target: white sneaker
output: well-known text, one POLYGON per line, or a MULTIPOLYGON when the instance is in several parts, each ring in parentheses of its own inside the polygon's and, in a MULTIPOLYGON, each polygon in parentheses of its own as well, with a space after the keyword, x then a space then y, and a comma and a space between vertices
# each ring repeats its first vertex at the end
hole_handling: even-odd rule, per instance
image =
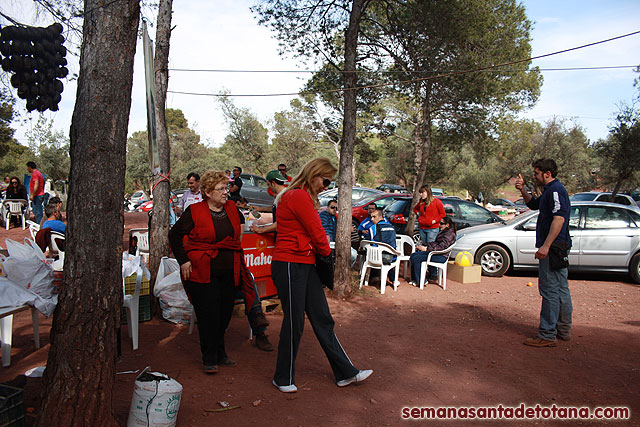
POLYGON ((288 393, 298 392, 297 391, 297 387, 294 385, 281 386, 276 383, 274 379, 272 382, 274 386, 278 388, 281 392, 288 393))
POLYGON ((344 387, 349 385, 353 383, 356 383, 361 382, 368 378, 373 372, 373 370, 361 370, 354 376, 343 380, 337 381, 337 385, 340 387, 344 387))

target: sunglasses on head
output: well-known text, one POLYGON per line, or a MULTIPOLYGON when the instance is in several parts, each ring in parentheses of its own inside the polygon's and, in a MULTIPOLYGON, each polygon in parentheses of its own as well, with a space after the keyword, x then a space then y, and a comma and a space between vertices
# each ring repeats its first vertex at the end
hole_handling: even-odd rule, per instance
POLYGON ((327 178, 324 178, 322 182, 322 183, 324 187, 328 187, 331 183, 331 180, 327 178))

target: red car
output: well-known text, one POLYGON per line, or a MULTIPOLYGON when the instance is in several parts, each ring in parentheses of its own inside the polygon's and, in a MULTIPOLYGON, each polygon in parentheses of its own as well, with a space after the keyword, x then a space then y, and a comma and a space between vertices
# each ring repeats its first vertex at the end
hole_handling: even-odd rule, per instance
POLYGON ((383 193, 381 194, 377 194, 361 200, 355 203, 352 208, 352 218, 353 224, 357 227, 368 215, 367 206, 372 203, 375 203, 378 208, 382 210, 398 199, 402 199, 411 198, 411 195, 398 193, 383 193))

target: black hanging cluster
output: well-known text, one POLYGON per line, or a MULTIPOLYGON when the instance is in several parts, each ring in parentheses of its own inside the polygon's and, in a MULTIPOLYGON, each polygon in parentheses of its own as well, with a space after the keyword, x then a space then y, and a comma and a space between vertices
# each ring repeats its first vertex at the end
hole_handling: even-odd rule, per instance
POLYGON ((18 97, 26 100, 26 107, 28 111, 37 110, 41 112, 46 110, 57 111, 63 89, 63 83, 60 79, 66 77, 68 73, 66 55, 67 51, 63 44, 65 39, 62 34, 63 28, 60 23, 55 23, 45 28, 39 27, 5 26, 0 31, 0 50, 1 66, 4 71, 13 73, 10 79, 11 85, 17 89, 18 97))

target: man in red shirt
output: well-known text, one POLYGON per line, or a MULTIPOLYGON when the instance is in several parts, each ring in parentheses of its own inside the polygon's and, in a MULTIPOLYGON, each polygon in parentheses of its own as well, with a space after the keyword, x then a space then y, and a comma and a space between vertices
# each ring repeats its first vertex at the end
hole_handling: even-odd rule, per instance
POLYGON ((32 175, 29 184, 30 192, 29 197, 32 202, 32 207, 35 218, 35 222, 39 224, 42 218, 43 214, 44 188, 44 178, 40 171, 36 170, 36 162, 30 161, 26 164, 28 172, 32 175))

